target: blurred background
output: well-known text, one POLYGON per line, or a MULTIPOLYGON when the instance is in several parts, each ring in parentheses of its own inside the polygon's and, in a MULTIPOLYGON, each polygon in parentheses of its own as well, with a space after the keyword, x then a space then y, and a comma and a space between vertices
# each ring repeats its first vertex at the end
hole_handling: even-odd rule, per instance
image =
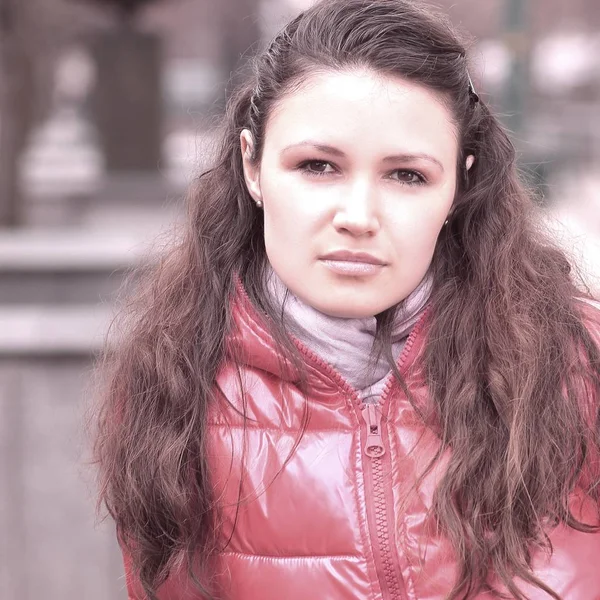
MULTIPOLYGON (((90 394, 91 370, 112 314, 117 290, 126 272, 150 251, 156 236, 181 219, 186 186, 205 163, 226 93, 236 82, 235 69, 243 66, 250 48, 260 47, 289 18, 309 4, 309 0, 0 0, 0 600, 126 599, 121 561, 110 523, 97 524, 83 425, 90 394)), ((600 2, 590 0, 437 0, 455 23, 474 37, 471 50, 475 88, 490 102, 511 131, 525 176, 537 190, 543 220, 573 257, 597 293, 600 258, 600 2)))

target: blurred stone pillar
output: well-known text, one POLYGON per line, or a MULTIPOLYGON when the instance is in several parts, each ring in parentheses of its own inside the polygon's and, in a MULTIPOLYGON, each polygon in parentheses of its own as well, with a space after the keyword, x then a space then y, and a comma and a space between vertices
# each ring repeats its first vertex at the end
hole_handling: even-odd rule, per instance
POLYGON ((27 4, 16 0, 0 0, 0 226, 17 226, 23 223, 23 210, 19 176, 19 160, 34 121, 36 96, 33 55, 31 47, 32 42, 27 4))
POLYGON ((92 48, 97 70, 97 80, 92 109, 105 159, 107 175, 129 172, 156 173, 160 166, 163 116, 161 78, 161 38, 156 34, 140 32, 126 26, 115 31, 102 34, 96 38, 92 48))

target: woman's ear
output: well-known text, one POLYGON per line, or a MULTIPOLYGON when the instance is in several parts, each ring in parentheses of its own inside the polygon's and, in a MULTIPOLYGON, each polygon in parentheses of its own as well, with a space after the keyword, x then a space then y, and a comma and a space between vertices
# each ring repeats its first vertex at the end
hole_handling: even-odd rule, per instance
POLYGON ((246 185, 250 194, 255 202, 262 202, 262 195, 260 187, 259 169, 259 165, 252 160, 254 153, 254 144, 252 136, 249 130, 243 129, 240 135, 240 145, 242 156, 243 168, 246 185))
POLYGON ((475 161, 475 159, 474 155, 468 155, 466 159, 466 168, 467 172, 471 168, 475 161))

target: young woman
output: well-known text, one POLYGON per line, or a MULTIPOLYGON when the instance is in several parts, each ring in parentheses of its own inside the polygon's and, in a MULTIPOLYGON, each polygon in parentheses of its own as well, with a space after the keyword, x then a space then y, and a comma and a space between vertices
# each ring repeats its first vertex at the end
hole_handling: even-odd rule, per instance
POLYGON ((104 397, 96 447, 101 476, 101 497, 117 524, 130 599, 391 600, 487 598, 590 600, 600 598, 599 472, 600 309, 573 279, 568 261, 538 229, 532 201, 516 176, 513 145, 470 83, 464 46, 443 19, 407 0, 332 0, 318 3, 289 23, 255 61, 254 77, 229 100, 219 154, 213 168, 202 174, 190 195, 189 223, 182 241, 161 261, 132 306, 130 327, 107 354, 104 397))

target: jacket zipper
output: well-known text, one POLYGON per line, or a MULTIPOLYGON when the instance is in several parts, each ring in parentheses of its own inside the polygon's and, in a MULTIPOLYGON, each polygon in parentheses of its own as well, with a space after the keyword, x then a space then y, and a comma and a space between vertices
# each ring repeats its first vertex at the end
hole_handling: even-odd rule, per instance
POLYGON ((386 454, 381 431, 381 405, 377 404, 364 404, 361 409, 366 426, 366 439, 363 451, 368 458, 365 466, 367 487, 371 490, 370 496, 373 503, 373 521, 370 525, 370 529, 376 532, 378 561, 383 570, 382 592, 383 598, 394 600, 404 600, 406 595, 399 571, 399 566, 395 560, 390 541, 391 517, 388 513, 384 477, 384 455, 386 454))
MULTIPOLYGON (((383 567, 383 577, 382 596, 391 600, 407 600, 407 595, 396 556, 391 546, 390 533, 395 526, 387 507, 394 505, 390 490, 386 490, 384 478, 385 469, 391 470, 391 462, 385 459, 386 452, 384 444, 382 428, 382 407, 394 380, 394 376, 391 372, 386 381, 379 401, 375 403, 361 403, 360 407, 366 430, 365 442, 363 451, 367 458, 365 462, 366 485, 372 489, 370 495, 374 503, 374 522, 370 524, 370 529, 376 531, 377 543, 377 551, 379 555, 379 562, 383 567), (389 501, 386 496, 390 496, 389 501)), ((399 370, 405 362, 423 322, 422 317, 409 335, 397 364, 399 370)))

